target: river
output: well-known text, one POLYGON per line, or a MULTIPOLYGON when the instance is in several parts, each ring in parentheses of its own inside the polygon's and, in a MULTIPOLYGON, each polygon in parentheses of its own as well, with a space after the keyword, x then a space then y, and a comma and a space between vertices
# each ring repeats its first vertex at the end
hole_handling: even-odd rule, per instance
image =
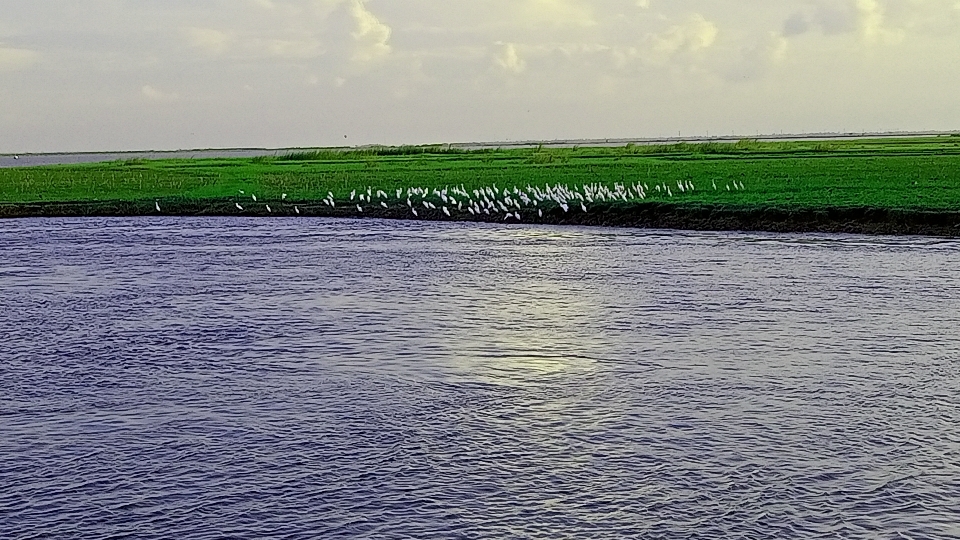
POLYGON ((926 238, 730 233, 363 220, 156 217, 127 219, 29 219, 0 221, 0 535, 4 538, 783 538, 959 538, 960 528, 960 241, 926 238))

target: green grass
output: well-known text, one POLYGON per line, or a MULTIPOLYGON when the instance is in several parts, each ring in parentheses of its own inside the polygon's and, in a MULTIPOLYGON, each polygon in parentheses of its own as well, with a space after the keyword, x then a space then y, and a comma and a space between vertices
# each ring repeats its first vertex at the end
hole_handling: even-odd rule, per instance
POLYGON ((616 184, 668 184, 692 182, 697 190, 655 199, 680 203, 801 208, 848 207, 856 206, 905 209, 960 210, 960 136, 931 138, 760 143, 749 139, 735 143, 716 143, 561 149, 539 148, 470 152, 438 146, 313 151, 271 158, 176 160, 135 160, 83 165, 0 169, 0 202, 182 199, 238 198, 241 190, 269 201, 287 193, 290 200, 320 200, 332 191, 338 199, 348 198, 350 191, 370 188, 391 192, 398 188, 464 186, 467 190, 494 185, 506 187, 601 184, 612 188, 616 184), (725 187, 737 181, 746 189, 727 191, 725 187))

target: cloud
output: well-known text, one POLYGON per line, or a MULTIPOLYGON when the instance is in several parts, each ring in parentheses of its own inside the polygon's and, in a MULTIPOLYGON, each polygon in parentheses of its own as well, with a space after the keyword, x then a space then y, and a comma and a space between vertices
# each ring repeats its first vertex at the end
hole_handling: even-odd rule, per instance
POLYGON ((234 42, 234 38, 228 33, 214 29, 209 28, 187 27, 182 30, 190 46, 204 50, 212 54, 223 54, 230 46, 234 42))
POLYGON ((888 28, 885 24, 885 11, 882 5, 876 0, 856 0, 856 6, 860 16, 860 29, 862 37, 869 43, 883 42, 890 43, 895 43, 901 41, 904 36, 903 30, 894 28, 888 28))
POLYGON ((180 97, 177 93, 165 92, 150 85, 144 85, 141 89, 141 96, 148 101, 158 103, 162 103, 178 101, 180 97))
POLYGON ((362 63, 368 63, 383 58, 391 53, 392 48, 389 42, 392 31, 390 27, 380 21, 371 11, 367 9, 362 0, 353 0, 350 11, 355 23, 355 29, 351 34, 355 42, 355 49, 352 60, 362 63))
POLYGON ((36 52, 31 50, 15 48, 10 48, 0 45, 0 71, 13 71, 23 69, 35 64, 38 60, 40 55, 36 52))
POLYGON ((719 30, 716 24, 707 20, 701 14, 693 14, 687 23, 673 26, 661 33, 652 36, 654 48, 657 52, 671 54, 681 52, 696 52, 708 48, 715 43, 719 30))
POLYGON ((518 15, 517 22, 532 26, 547 26, 556 28, 569 27, 586 27, 596 25, 591 5, 582 2, 571 0, 517 0, 518 15))
MULTIPOLYGON (((878 0, 851 0, 835 1, 819 0, 807 7, 790 15, 783 24, 782 33, 787 38, 817 32, 830 36, 857 34, 867 44, 900 42, 905 36, 904 30, 890 23, 887 16, 887 5, 878 0)), ((935 4, 926 0, 910 0, 899 5, 908 12, 913 12, 924 5, 935 4)))
POLYGON ((495 56, 495 63, 505 71, 516 74, 522 73, 526 67, 526 62, 519 55, 516 45, 512 43, 503 43, 498 54, 495 56))

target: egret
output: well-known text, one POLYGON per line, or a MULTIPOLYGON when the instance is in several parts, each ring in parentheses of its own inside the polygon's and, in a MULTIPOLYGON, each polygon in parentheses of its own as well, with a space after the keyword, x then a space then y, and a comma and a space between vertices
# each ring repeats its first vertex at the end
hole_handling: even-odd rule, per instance
POLYGON ((268 213, 272 213, 272 210, 270 206, 269 205, 265 205, 265 207, 268 213))
POLYGON ((443 213, 447 216, 450 217, 450 213, 447 207, 443 205, 442 209, 443 213))
POLYGON ((243 190, 239 190, 239 194, 244 195, 245 193, 245 191, 243 190))
POLYGON ((354 190, 352 190, 350 196, 350 200, 352 201, 355 199, 356 195, 356 191, 354 190))
POLYGON ((416 209, 411 207, 411 210, 414 216, 417 217, 418 217, 418 213, 417 213, 416 209))
POLYGON ((385 210, 386 208, 387 210, 388 206, 385 202, 381 201, 380 204, 385 210))
POLYGON ((295 213, 299 215, 300 213, 299 207, 295 206, 295 213))
POLYGON ((356 207, 358 211, 358 212, 362 213, 363 211, 362 207, 358 204, 357 203, 356 207))
POLYGON ((241 211, 243 210, 243 208, 239 203, 235 203, 236 208, 241 211))
POLYGON ((254 193, 254 195, 252 195, 252 200, 255 202, 257 202, 257 198, 254 193))
POLYGON ((543 213, 542 209, 538 209, 538 214, 541 219, 543 217, 543 213))
POLYGON ((161 210, 158 201, 155 201, 155 207, 157 212, 160 212, 161 210))

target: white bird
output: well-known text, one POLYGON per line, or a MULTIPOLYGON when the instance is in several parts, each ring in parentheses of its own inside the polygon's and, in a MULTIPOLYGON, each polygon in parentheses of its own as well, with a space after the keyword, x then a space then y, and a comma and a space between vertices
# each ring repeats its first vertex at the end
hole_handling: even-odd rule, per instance
POLYGON ((269 205, 265 205, 265 207, 268 213, 272 213, 272 210, 269 205))
POLYGON ((241 195, 245 194, 245 191, 243 190, 239 190, 239 192, 241 195))
POLYGON ((581 205, 582 211, 586 213, 587 211, 587 209, 585 205, 581 201, 581 205))
POLYGON ((443 205, 442 210, 445 215, 449 217, 450 215, 450 213, 447 207, 443 205))
POLYGON ((254 193, 254 195, 252 195, 252 200, 255 202, 257 202, 257 198, 254 193))
POLYGON ((381 201, 380 204, 384 209, 388 208, 388 206, 385 202, 381 201))
POLYGON ((243 209, 243 208, 239 203, 235 203, 235 205, 237 209, 242 211, 243 209))
POLYGON ((352 190, 350 196, 350 200, 352 201, 355 199, 356 195, 356 191, 354 190, 352 190))
POLYGON ((417 213, 416 209, 411 207, 411 210, 414 216, 417 217, 418 217, 418 213, 417 213))
POLYGON ((287 198, 287 194, 285 193, 283 193, 281 199, 281 200, 285 200, 287 198))
POLYGON ((155 201, 155 207, 157 212, 159 212, 161 211, 160 208, 158 201, 155 201))
POLYGON ((538 209, 538 214, 541 219, 543 217, 543 213, 542 209, 538 209))
POLYGON ((300 214, 300 211, 298 207, 296 206, 295 205, 295 210, 296 214, 300 214))
POLYGON ((358 204, 357 203, 356 207, 358 211, 362 213, 363 211, 362 207, 358 204))

